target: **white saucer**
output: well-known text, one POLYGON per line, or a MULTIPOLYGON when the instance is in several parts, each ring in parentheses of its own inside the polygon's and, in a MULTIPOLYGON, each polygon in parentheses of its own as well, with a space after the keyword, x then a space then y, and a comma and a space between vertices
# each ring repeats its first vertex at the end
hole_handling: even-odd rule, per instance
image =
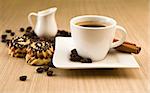
POLYGON ((84 69, 101 68, 139 68, 139 64, 136 61, 132 54, 130 54, 118 52, 112 49, 108 54, 104 60, 96 62, 88 63, 73 62, 69 60, 70 56, 70 54, 71 50, 75 48, 73 44, 72 38, 70 37, 57 37, 56 40, 55 51, 53 59, 53 63, 55 67, 63 69, 84 69))

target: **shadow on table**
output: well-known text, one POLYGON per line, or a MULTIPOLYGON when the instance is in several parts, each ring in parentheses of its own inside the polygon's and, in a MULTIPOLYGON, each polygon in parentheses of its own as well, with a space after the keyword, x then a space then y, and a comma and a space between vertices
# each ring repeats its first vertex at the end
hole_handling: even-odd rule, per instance
POLYGON ((132 79, 140 78, 141 75, 137 75, 140 74, 139 69, 117 69, 110 68, 106 69, 82 69, 78 70, 80 69, 76 70, 61 70, 61 73, 59 69, 59 73, 58 74, 65 77, 72 78, 84 78, 82 77, 90 78, 94 78, 92 77, 97 78, 106 78, 104 79, 111 78, 134 78, 132 79))

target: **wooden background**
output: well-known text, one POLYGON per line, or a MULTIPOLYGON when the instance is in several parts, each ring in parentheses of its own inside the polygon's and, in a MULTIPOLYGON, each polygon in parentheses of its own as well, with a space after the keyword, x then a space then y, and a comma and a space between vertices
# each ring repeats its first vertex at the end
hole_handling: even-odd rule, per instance
POLYGON ((126 28, 128 33, 127 40, 135 43, 142 47, 142 50, 140 54, 134 55, 140 66, 140 69, 122 69, 106 70, 102 69, 86 70, 70 70, 54 69, 55 76, 51 77, 47 77, 45 73, 43 74, 37 74, 35 71, 36 67, 30 66, 26 64, 24 59, 14 58, 8 56, 8 52, 6 46, 0 42, 0 93, 148 93, 150 90, 148 82, 148 54, 149 56, 148 49, 148 36, 150 36, 148 32, 148 0, 0 0, 0 34, 4 33, 5 29, 11 29, 17 33, 20 27, 27 27, 29 24, 27 20, 27 15, 31 12, 37 12, 38 10, 42 10, 47 8, 57 6, 58 10, 56 14, 56 18, 59 29, 64 29, 69 31, 69 21, 72 17, 80 15, 91 14, 103 15, 115 18, 117 20, 118 24, 126 28), (19 81, 18 78, 21 75, 28 75, 28 80, 24 82, 19 81))

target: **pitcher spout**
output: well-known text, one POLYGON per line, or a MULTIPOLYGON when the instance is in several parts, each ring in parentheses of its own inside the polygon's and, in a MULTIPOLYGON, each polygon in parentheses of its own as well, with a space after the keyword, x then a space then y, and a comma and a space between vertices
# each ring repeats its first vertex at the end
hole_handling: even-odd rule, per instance
POLYGON ((54 8, 50 8, 39 12, 37 13, 41 16, 45 16, 47 15, 54 14, 56 12, 57 8, 56 7, 52 7, 54 8))

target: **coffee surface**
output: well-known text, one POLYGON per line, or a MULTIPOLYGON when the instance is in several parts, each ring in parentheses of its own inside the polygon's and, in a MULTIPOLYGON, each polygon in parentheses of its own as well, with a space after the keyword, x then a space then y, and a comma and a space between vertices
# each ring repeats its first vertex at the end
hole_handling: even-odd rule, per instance
POLYGON ((105 27, 110 25, 108 24, 96 21, 82 21, 84 22, 79 22, 75 24, 83 27, 94 27, 92 28, 97 27, 105 27))

